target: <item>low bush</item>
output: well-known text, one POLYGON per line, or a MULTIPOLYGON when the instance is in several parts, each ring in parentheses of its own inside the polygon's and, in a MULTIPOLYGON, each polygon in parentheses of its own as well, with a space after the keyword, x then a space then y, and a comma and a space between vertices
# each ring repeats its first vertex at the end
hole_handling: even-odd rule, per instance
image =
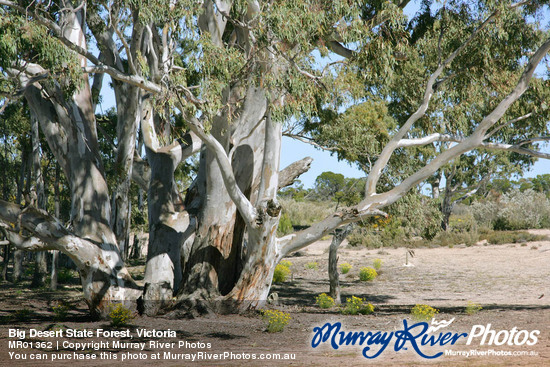
POLYGON ((363 228, 357 227, 347 238, 349 245, 353 247, 362 246, 369 248, 380 248, 384 246, 384 244, 382 241, 381 236, 377 234, 371 230, 367 228, 363 228))
POLYGON ((359 314, 366 315, 374 313, 374 306, 365 300, 355 296, 352 296, 346 300, 346 304, 342 306, 341 313, 347 315, 355 315, 359 314))
POLYGON ((537 235, 522 231, 491 231, 481 236, 481 240, 486 239, 488 243, 493 244, 517 243, 521 243, 546 240, 548 237, 545 235, 537 235))
POLYGON ((344 263, 340 264, 340 270, 342 274, 346 274, 352 269, 352 265, 348 263, 344 263))
POLYGON ((284 212, 289 218, 292 226, 309 226, 323 219, 334 212, 334 202, 327 201, 327 202, 296 201, 291 199, 281 199, 280 202, 284 212))
POLYGON ((379 271, 382 265, 382 260, 378 258, 374 260, 373 261, 373 266, 376 271, 379 271))
POLYGON ((70 308, 66 305, 61 302, 51 308, 54 313, 54 319, 57 321, 63 321, 66 319, 69 309, 70 308))
POLYGON ((327 293, 323 293, 316 297, 316 303, 320 308, 327 309, 332 307, 336 304, 335 303, 334 299, 326 294, 327 293))
POLYGON ((411 310, 411 312, 412 318, 418 321, 429 321, 440 311, 428 305, 422 304, 416 304, 411 310))
POLYGON ((536 192, 531 189, 521 191, 518 189, 514 189, 500 196, 498 202, 490 200, 475 202, 469 207, 478 225, 489 226, 495 230, 514 230, 538 228, 542 228, 550 225, 550 203, 544 193, 536 192))
POLYGON ((318 270, 318 263, 316 262, 310 262, 306 264, 305 263, 305 267, 308 269, 313 270, 318 270))
POLYGON ((63 283, 68 284, 66 283, 71 283, 73 279, 75 279, 78 275, 75 271, 70 269, 64 268, 63 268, 58 271, 57 278, 59 283, 63 283))
POLYGON ((262 318, 267 321, 267 331, 271 333, 274 332, 282 332, 285 327, 289 323, 291 318, 289 314, 281 311, 275 310, 261 310, 262 318))
POLYGON ((477 231, 467 232, 453 232, 451 231, 447 232, 443 231, 438 234, 432 241, 422 241, 424 245, 438 246, 445 247, 452 247, 457 245, 464 244, 467 246, 471 246, 475 244, 479 241, 479 234, 477 231))
POLYGON ((476 232, 478 228, 477 223, 472 213, 465 213, 461 215, 457 215, 453 214, 449 219, 449 226, 452 232, 458 232, 462 233, 467 232, 476 232))
POLYGON ((273 283, 281 283, 286 281, 288 277, 291 273, 291 271, 289 267, 282 264, 278 264, 275 268, 273 276, 273 283))
POLYGON ((289 268, 290 269, 292 267, 293 263, 288 260, 283 260, 278 263, 289 268))
POLYGON ((465 309, 465 313, 469 315, 473 315, 482 310, 482 306, 479 304, 475 303, 469 300, 465 309))
POLYGON ((359 279, 362 281, 370 281, 375 279, 378 275, 375 269, 374 269, 370 267, 365 267, 361 269, 359 275, 359 279))
POLYGON ((134 318, 132 311, 121 303, 115 305, 111 305, 111 309, 108 315, 111 325, 115 327, 122 326, 126 325, 128 322, 134 318))
POLYGON ((26 308, 22 308, 22 309, 17 310, 14 315, 15 319, 22 322, 27 321, 34 316, 34 311, 26 308))
POLYGON ((281 236, 289 234, 293 232, 293 228, 291 220, 289 215, 285 212, 283 212, 279 220, 277 232, 279 236, 281 236))

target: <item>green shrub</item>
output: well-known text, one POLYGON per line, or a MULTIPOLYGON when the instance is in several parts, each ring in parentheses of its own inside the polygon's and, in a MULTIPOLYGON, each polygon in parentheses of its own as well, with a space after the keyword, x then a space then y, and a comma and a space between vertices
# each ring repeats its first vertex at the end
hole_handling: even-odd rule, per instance
POLYGON ((365 267, 361 269, 359 275, 359 279, 362 281, 370 281, 375 279, 378 275, 375 269, 374 269, 370 267, 365 267))
POLYGON ((291 318, 289 314, 281 311, 275 310, 261 310, 262 318, 267 321, 267 331, 271 333, 274 332, 282 332, 285 326, 289 323, 291 318))
POLYGON ((478 226, 474 217, 471 213, 466 213, 461 215, 451 215, 449 219, 449 226, 452 232, 473 232, 477 231, 478 226))
POLYGON ((496 202, 489 200, 482 201, 476 201, 469 206, 469 209, 473 215, 474 219, 478 226, 493 228, 494 224, 498 217, 499 210, 499 206, 496 202))
POLYGON ((537 228, 541 228, 550 221, 550 203, 544 193, 536 192, 531 189, 521 191, 518 189, 514 189, 501 196, 497 202, 489 200, 477 202, 473 203, 470 208, 475 219, 478 225, 489 226, 496 230, 515 230, 537 228))
POLYGON ((446 232, 442 231, 430 242, 431 245, 445 247, 450 247, 461 244, 465 244, 467 246, 471 246, 477 243, 480 239, 479 235, 477 231, 467 232, 446 232))
POLYGON ((537 235, 526 232, 520 231, 491 231, 481 236, 481 239, 486 239, 488 243, 493 244, 518 243, 547 240, 547 236, 543 235, 537 235))
POLYGON ((359 246, 363 246, 369 248, 380 248, 384 246, 384 244, 380 235, 367 228, 361 228, 359 227, 354 230, 347 238, 349 245, 353 247, 359 246))
POLYGON ((396 247, 407 244, 414 237, 421 237, 427 240, 433 239, 437 234, 441 232, 441 221, 442 217, 440 209, 440 205, 437 200, 431 199, 417 193, 410 193, 387 208, 388 217, 377 216, 367 219, 364 223, 348 236, 348 243, 352 246, 362 245, 370 248, 391 247, 396 247))
POLYGON ((465 313, 469 315, 472 315, 478 312, 482 309, 482 306, 479 304, 470 301, 469 300, 465 309, 465 313))
POLYGON ((292 267, 293 263, 288 260, 283 260, 278 263, 289 268, 290 269, 292 267))
POLYGON ((344 263, 340 264, 340 269, 342 274, 346 274, 352 269, 352 265, 348 263, 344 263))
POLYGON ((503 195, 500 201, 500 206, 499 217, 503 219, 507 224, 509 229, 516 230, 520 229, 541 228, 542 223, 548 220, 550 216, 550 204, 544 193, 536 192, 530 189, 526 190, 522 192, 517 189, 503 195))
POLYGON ((326 294, 327 293, 323 293, 316 297, 316 303, 320 308, 327 309, 332 307, 336 304, 335 303, 334 299, 326 294))
POLYGON ((122 326, 126 325, 128 322, 134 318, 132 311, 121 303, 115 305, 111 305, 111 309, 108 315, 111 325, 115 327, 122 326))
POLYGON ((293 228, 291 220, 289 215, 285 212, 283 212, 280 218, 277 231, 279 236, 281 236, 289 234, 293 232, 293 228))
POLYGON ((341 310, 341 314, 351 315, 355 315, 359 314, 366 315, 374 313, 374 306, 371 304, 366 302, 366 300, 355 296, 351 296, 353 297, 347 299, 341 310))
POLYGON ((281 283, 286 281, 288 277, 291 273, 291 271, 289 267, 282 264, 278 264, 275 268, 273 276, 273 283, 281 283))
POLYGON ((414 319, 418 321, 428 321, 432 319, 439 310, 436 309, 428 305, 422 304, 416 304, 411 310, 411 314, 413 318, 414 319))
POLYGON ((316 262, 310 262, 306 264, 305 263, 305 267, 308 269, 314 270, 318 270, 318 263, 316 262))
POLYGON ((382 260, 378 258, 373 261, 373 266, 376 271, 379 271, 382 265, 382 260))
POLYGON ((52 307, 52 311, 54 312, 54 319, 57 321, 63 321, 66 319, 69 309, 69 307, 65 304, 61 302, 58 303, 58 304, 52 307))

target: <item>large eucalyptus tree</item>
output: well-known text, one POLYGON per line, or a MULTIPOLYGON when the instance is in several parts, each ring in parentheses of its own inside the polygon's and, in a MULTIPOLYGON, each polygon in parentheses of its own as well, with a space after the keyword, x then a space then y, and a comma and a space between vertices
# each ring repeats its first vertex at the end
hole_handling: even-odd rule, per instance
MULTIPOLYGON (((504 125, 514 128, 513 104, 521 98, 550 47, 547 34, 526 20, 542 8, 541 2, 445 2, 431 22, 412 22, 410 30, 403 9, 410 1, 191 1, 160 1, 18 2, 0 0, 0 55, 3 95, 9 98, 25 97, 72 187, 72 225, 67 229, 52 216, 35 208, 0 202, 0 218, 5 233, 15 246, 32 250, 57 249, 71 256, 80 269, 85 297, 93 312, 102 312, 110 302, 123 301, 140 304, 149 315, 176 304, 194 307, 256 307, 267 298, 275 265, 285 256, 308 245, 337 228, 381 211, 456 157, 474 149, 484 148, 538 154, 522 145, 495 139, 494 131, 504 125), (284 124, 305 120, 314 123, 330 108, 334 111, 370 99, 382 105, 391 102, 394 109, 402 105, 402 118, 385 128, 383 143, 371 155, 364 199, 358 205, 342 209, 305 230, 277 239, 276 232, 281 208, 277 200, 277 189, 290 183, 304 169, 298 164, 280 172, 280 150, 284 124), (489 60, 484 70, 463 70, 457 65, 485 43, 504 62, 516 63, 519 71, 510 74, 508 88, 487 91, 490 100, 482 115, 470 115, 462 109, 463 119, 437 128, 424 116, 440 114, 430 103, 452 91, 455 74, 482 89, 489 81, 481 77, 500 72, 500 63, 489 60), (120 246, 127 234, 127 195, 131 177, 148 189, 150 237, 144 289, 137 288, 124 266, 120 246), (117 186, 110 195, 97 145, 98 137, 94 109, 103 74, 112 77, 117 109, 117 186), (399 175, 399 181, 379 192, 378 184, 393 156, 408 148, 425 146, 437 142, 452 143, 438 154, 420 155, 417 165, 399 175), (175 169, 188 157, 200 151, 199 173, 185 194, 178 191, 174 178, 175 169), (460 27, 446 19, 447 10, 461 11, 468 21, 460 27), (136 157, 136 132, 139 126, 145 147, 146 160, 136 157), (410 93, 392 95, 386 91, 402 86, 404 82, 410 93), (500 39, 507 38, 521 46, 512 49, 500 39), (512 37, 520 31, 530 37, 512 37)), ((454 108, 448 102, 434 107, 454 108)), ((347 120, 351 129, 358 122, 347 120)))

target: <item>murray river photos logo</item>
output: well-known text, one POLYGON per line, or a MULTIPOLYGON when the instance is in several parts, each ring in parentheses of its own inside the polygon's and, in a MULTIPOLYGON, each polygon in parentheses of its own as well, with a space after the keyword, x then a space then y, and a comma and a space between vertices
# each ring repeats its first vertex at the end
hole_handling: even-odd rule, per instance
POLYGON ((311 344, 314 349, 324 343, 328 344, 336 350, 343 346, 357 346, 362 347, 362 354, 365 358, 372 359, 381 355, 388 347, 393 345, 394 351, 406 350, 410 347, 423 358, 432 359, 442 356, 443 352, 430 354, 429 347, 453 345, 463 338, 466 342, 466 346, 479 341, 479 345, 495 346, 510 345, 508 346, 535 345, 538 341, 539 330, 528 331, 524 330, 518 330, 516 326, 510 330, 492 330, 491 324, 483 325, 474 325, 469 333, 462 333, 444 332, 440 330, 449 326, 455 319, 437 321, 433 318, 430 325, 426 322, 421 322, 414 324, 409 324, 404 318, 403 323, 403 329, 389 332, 375 331, 344 331, 340 322, 327 323, 320 327, 315 327, 311 344))

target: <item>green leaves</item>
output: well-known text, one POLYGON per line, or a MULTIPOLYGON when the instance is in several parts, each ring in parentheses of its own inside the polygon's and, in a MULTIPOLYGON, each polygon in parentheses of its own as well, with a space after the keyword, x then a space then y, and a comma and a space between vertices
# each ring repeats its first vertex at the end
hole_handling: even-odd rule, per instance
POLYGON ((337 115, 326 110, 323 118, 317 123, 307 123, 306 128, 315 140, 321 144, 335 149, 338 154, 339 159, 344 159, 352 163, 358 163, 365 168, 375 161, 377 156, 389 140, 390 135, 394 132, 397 125, 394 119, 389 115, 386 104, 382 101, 368 100, 347 109, 344 113, 337 115))
POLYGON ((2 17, 0 21, 0 68, 11 68, 20 69, 25 68, 26 63, 37 63, 49 73, 48 77, 50 81, 61 79, 64 93, 70 94, 80 86, 82 74, 75 53, 69 50, 57 39, 53 37, 45 27, 35 22, 26 20, 22 17, 10 14, 2 17))

